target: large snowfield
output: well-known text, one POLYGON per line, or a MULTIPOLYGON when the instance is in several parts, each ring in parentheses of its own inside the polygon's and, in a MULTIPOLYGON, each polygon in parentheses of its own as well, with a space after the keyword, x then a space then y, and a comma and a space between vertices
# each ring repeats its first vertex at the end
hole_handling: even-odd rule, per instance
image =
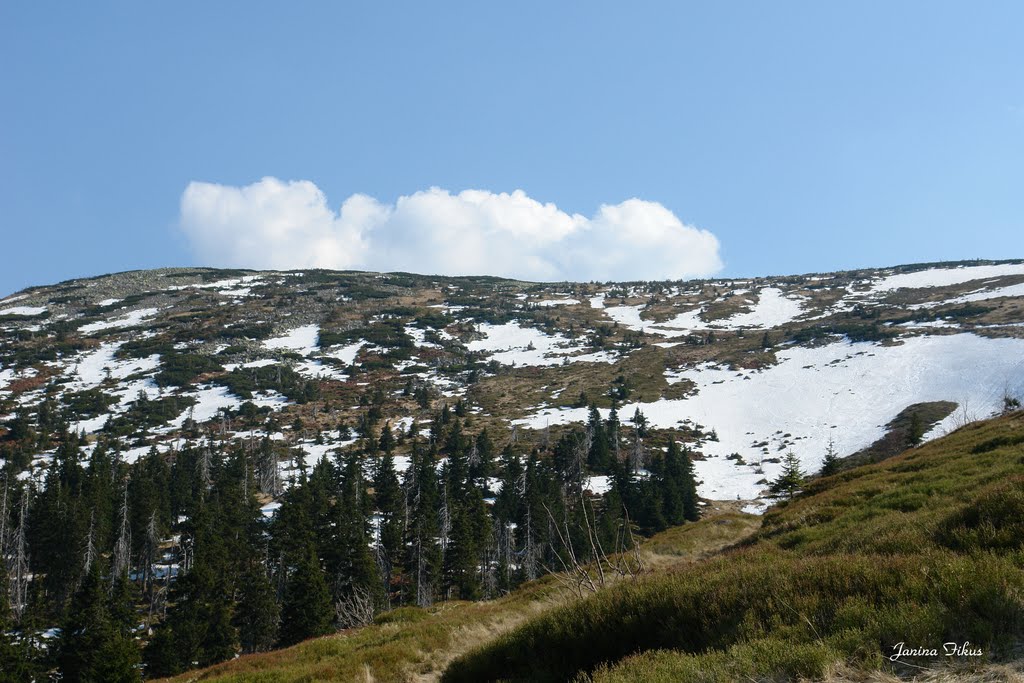
MULTIPOLYGON (((987 417, 999 408, 1005 392, 1018 395, 1024 390, 1024 339, 989 339, 972 334, 908 337, 896 346, 842 342, 814 348, 795 347, 777 352, 778 364, 758 372, 704 366, 666 374, 671 381, 692 380, 697 392, 687 398, 627 404, 619 409, 620 419, 628 419, 638 407, 654 427, 673 428, 687 420, 716 431, 719 441, 706 441, 699 448, 708 458, 697 463, 701 495, 714 499, 758 499, 765 486, 758 481, 776 476, 781 465, 761 462, 766 458, 777 458, 792 449, 808 471, 819 469, 830 438, 839 453, 851 453, 873 443, 885 433, 885 424, 904 408, 914 403, 943 400, 954 401, 961 407, 926 436, 940 436, 962 420, 987 417), (737 452, 747 464, 742 466, 725 457, 737 452), (756 444, 768 441, 768 455, 756 444)), ((535 428, 587 420, 587 409, 544 409, 512 423, 535 428)))

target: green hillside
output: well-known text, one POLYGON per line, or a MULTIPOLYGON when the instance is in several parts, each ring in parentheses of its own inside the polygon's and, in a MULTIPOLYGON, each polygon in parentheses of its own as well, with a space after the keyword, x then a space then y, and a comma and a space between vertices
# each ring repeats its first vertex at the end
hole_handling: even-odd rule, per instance
POLYGON ((558 681, 591 674, 594 681, 726 681, 825 677, 839 667, 913 673, 916 667, 982 664, 1020 657, 1024 619, 1024 416, 1020 413, 966 427, 945 438, 876 465, 858 468, 815 482, 804 495, 768 513, 754 542, 705 562, 609 590, 588 600, 549 611, 453 662, 442 679, 447 682, 499 680, 558 681), (887 660, 901 641, 905 647, 938 648, 941 656, 887 660), (947 641, 982 650, 981 657, 946 658, 940 652, 947 641))

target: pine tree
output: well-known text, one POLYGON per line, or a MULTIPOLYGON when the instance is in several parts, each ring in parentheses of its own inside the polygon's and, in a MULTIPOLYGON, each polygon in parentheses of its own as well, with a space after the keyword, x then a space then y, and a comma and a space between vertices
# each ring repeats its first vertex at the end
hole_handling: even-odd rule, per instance
POLYGON ((839 468, 840 461, 836 451, 833 439, 830 437, 827 445, 825 454, 822 465, 821 472, 822 476, 830 476, 836 473, 839 468))
POLYGON ((63 623, 58 646, 58 662, 63 681, 70 683, 100 681, 115 683, 140 681, 138 648, 122 623, 117 623, 112 619, 106 596, 106 589, 100 573, 100 562, 94 562, 73 599, 67 620, 63 623))
POLYGON ((411 601, 418 606, 427 606, 432 603, 436 592, 441 560, 437 539, 438 535, 438 511, 440 503, 434 452, 421 453, 418 444, 414 446, 412 460, 404 486, 408 512, 406 545, 407 551, 406 566, 410 574, 409 596, 411 601))
POLYGON ((770 487, 771 493, 789 498, 791 498, 804 486, 805 476, 801 468, 800 462, 796 455, 790 451, 785 455, 783 463, 783 468, 778 478, 771 483, 770 487))
POLYGON ((915 409, 911 415, 909 425, 907 431, 907 445, 911 447, 919 445, 923 441, 924 431, 919 412, 915 409))
POLYGON ((383 582, 389 595, 393 584, 400 580, 402 559, 402 512, 403 498, 397 475, 394 468, 394 459, 390 452, 386 450, 380 459, 374 479, 374 492, 375 506, 379 515, 377 544, 381 560, 383 582))
POLYGON ((589 468, 591 472, 599 474, 607 473, 611 465, 612 451, 609 436, 596 405, 590 404, 587 428, 590 436, 590 446, 587 459, 589 468))
POLYGON ((226 533, 215 525, 219 512, 215 498, 199 505, 195 519, 191 521, 190 542, 192 559, 187 571, 176 580, 169 601, 172 605, 165 620, 159 624, 144 653, 148 674, 158 676, 175 675, 195 665, 202 667, 232 658, 237 651, 238 633, 232 623, 233 593, 231 565, 224 542, 226 533))
POLYGON ((283 604, 279 640, 280 646, 288 646, 306 639, 330 633, 333 616, 331 597, 324 574, 312 544, 309 544, 288 577, 283 604))
POLYGON ((239 634, 239 640, 243 652, 248 653, 265 651, 271 649, 277 641, 280 618, 280 610, 276 600, 275 591, 261 562, 251 562, 242 578, 235 615, 235 621, 239 634))

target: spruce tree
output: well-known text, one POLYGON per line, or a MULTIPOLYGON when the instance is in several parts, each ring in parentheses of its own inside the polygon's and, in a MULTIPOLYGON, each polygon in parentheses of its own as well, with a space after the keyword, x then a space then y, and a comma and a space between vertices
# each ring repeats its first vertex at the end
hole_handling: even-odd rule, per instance
POLYGON ((379 460, 374 479, 374 503, 379 516, 378 529, 378 543, 381 559, 382 579, 390 595, 393 583, 398 583, 401 577, 403 520, 402 516, 403 498, 397 475, 394 468, 394 460, 389 450, 385 451, 379 460))
POLYGON ((280 618, 280 609, 277 603, 274 589, 261 562, 253 561, 241 578, 241 584, 235 614, 235 621, 238 631, 241 648, 244 653, 262 652, 271 649, 277 641, 280 618))
POLYGON ((371 501, 367 491, 359 453, 351 452, 346 455, 339 493, 334 509, 335 521, 328 565, 332 573, 334 600, 350 595, 355 591, 366 591, 371 595, 374 604, 379 605, 383 600, 383 587, 377 565, 370 547, 371 540, 368 519, 372 509, 371 501))
POLYGON ((419 606, 428 606, 434 601, 441 562, 440 551, 437 543, 439 522, 438 511, 440 505, 435 457, 433 451, 421 452, 419 445, 414 444, 412 459, 404 486, 409 518, 406 524, 407 534, 406 540, 407 558, 405 564, 409 573, 408 592, 410 601, 419 606))
POLYGON ((591 472, 599 474, 604 474, 608 472, 611 464, 612 450, 607 431, 596 405, 590 404, 587 428, 590 434, 590 447, 588 453, 588 466, 591 472))
POLYGON ((693 462, 688 448, 683 448, 680 455, 681 470, 679 476, 680 488, 683 500, 683 511, 686 521, 696 521, 700 519, 701 515, 697 490, 697 482, 693 462))
POLYGON ((786 498, 791 498, 803 487, 805 476, 801 468, 800 461, 794 453, 790 450, 784 457, 782 473, 770 485, 771 492, 786 498))
POLYGON ((666 475, 663 457, 656 453, 649 464, 651 476, 644 480, 638 481, 635 485, 638 496, 638 502, 635 521, 645 534, 651 534, 665 529, 669 523, 666 519, 665 505, 668 494, 674 494, 676 490, 676 481, 669 479, 666 475))
POLYGON ((486 478, 493 474, 494 445, 489 433, 485 427, 474 440, 472 454, 469 460, 469 475, 472 480, 480 485, 486 485, 486 478))
POLYGON ((57 658, 62 680, 71 683, 101 681, 115 683, 126 683, 140 680, 138 648, 124 622, 118 623, 111 616, 106 587, 100 572, 100 562, 94 561, 74 597, 67 618, 63 623, 59 641, 57 658))
POLYGON ((334 617, 330 593, 324 574, 312 544, 308 544, 305 552, 301 554, 295 567, 291 569, 286 586, 280 627, 279 644, 286 647, 306 639, 327 634, 331 631, 331 624, 334 617))
POLYGON ((661 468, 659 478, 663 510, 667 525, 677 525, 689 521, 694 521, 699 518, 699 512, 693 466, 687 450, 681 450, 673 438, 669 443, 661 468))
POLYGON ((924 428, 918 410, 914 410, 911 415, 909 425, 907 429, 907 446, 911 447, 919 445, 922 441, 924 434, 924 428))
POLYGON ((478 567, 479 537, 478 533, 479 509, 483 504, 480 491, 469 479, 466 441, 462 437, 459 423, 455 421, 446 444, 448 459, 443 471, 445 500, 441 502, 447 508, 444 512, 450 527, 443 559, 443 593, 450 598, 474 599, 478 594, 480 585, 478 567))
POLYGON ((822 465, 821 472, 822 476, 829 476, 836 473, 839 468, 840 460, 837 454, 833 440, 830 438, 828 443, 822 465))
POLYGON ((172 605, 165 620, 159 624, 144 653, 147 665, 147 673, 153 675, 174 675, 197 665, 203 667, 231 658, 237 653, 238 633, 232 622, 233 592, 231 564, 224 543, 225 531, 215 526, 218 514, 216 503, 212 500, 199 506, 196 519, 191 521, 190 542, 193 557, 190 568, 174 582, 169 601, 172 605))

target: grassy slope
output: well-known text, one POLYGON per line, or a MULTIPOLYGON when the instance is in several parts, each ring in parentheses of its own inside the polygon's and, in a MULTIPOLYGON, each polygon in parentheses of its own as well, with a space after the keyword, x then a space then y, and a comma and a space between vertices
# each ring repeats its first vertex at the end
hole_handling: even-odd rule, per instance
MULTIPOLYGON (((402 608, 382 615, 375 625, 305 642, 290 648, 262 654, 246 656, 203 670, 185 673, 172 681, 378 681, 435 681, 451 659, 508 631, 550 607, 576 600, 574 593, 554 576, 546 576, 498 600, 477 603, 457 602, 438 605, 429 610, 402 608)), ((703 521, 669 530, 647 541, 642 552, 644 563, 652 572, 697 561, 751 536, 759 528, 760 518, 737 512, 733 504, 715 504, 703 521)))
MULTIPOLYGON (((678 571, 665 571, 640 582, 620 585, 581 602, 548 611, 452 662, 445 674, 444 681, 530 680, 663 681, 728 681, 827 677, 837 670, 867 672, 896 667, 886 660, 896 642, 929 648, 967 640, 985 651, 985 661, 1020 658, 1024 633, 1024 412, 971 425, 945 438, 886 461, 815 481, 807 494, 768 513, 754 542, 678 571)), ((910 664, 934 668, 943 662, 925 657, 910 664)))

